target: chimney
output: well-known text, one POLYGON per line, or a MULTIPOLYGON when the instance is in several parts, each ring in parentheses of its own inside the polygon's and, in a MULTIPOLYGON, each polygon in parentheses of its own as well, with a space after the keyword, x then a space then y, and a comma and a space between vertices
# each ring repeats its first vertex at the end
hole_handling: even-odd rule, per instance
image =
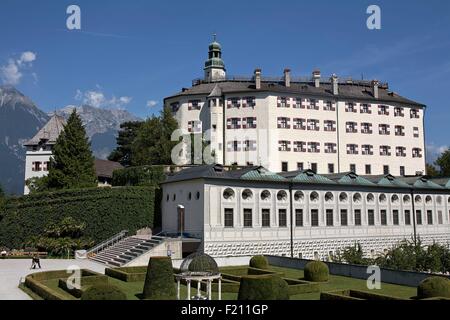
POLYGON ((290 87, 291 76, 290 73, 290 69, 286 69, 288 68, 284 69, 284 77, 285 85, 286 87, 290 87))
POLYGON ((315 87, 318 88, 320 87, 320 81, 321 75, 320 70, 314 70, 312 74, 314 82, 315 87))
POLYGON ((339 94, 338 85, 338 78, 336 74, 333 74, 331 77, 332 89, 333 95, 337 95, 339 94))
POLYGON ((378 99, 379 97, 379 82, 378 80, 374 80, 372 81, 373 95, 375 99, 378 99))
POLYGON ((257 90, 261 89, 261 69, 257 68, 259 69, 255 69, 254 74, 255 82, 255 86, 257 90))

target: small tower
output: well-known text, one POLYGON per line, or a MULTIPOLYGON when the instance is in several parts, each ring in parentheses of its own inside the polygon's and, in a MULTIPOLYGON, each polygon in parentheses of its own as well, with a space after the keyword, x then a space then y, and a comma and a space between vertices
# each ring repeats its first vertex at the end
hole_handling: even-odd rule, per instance
POLYGON ((221 50, 221 46, 216 40, 216 36, 214 33, 213 38, 213 42, 209 46, 208 60, 206 60, 204 70, 204 80, 212 82, 213 81, 217 81, 224 80, 226 76, 226 72, 224 63, 221 57, 222 53, 221 50))

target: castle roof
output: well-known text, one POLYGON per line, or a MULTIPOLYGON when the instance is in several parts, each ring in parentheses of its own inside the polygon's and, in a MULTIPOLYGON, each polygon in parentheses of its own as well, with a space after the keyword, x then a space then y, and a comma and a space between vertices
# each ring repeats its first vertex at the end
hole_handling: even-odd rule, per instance
POLYGON ((61 116, 54 114, 50 119, 38 132, 33 138, 24 143, 24 146, 36 146, 42 143, 49 144, 55 144, 57 139, 62 131, 66 123, 65 119, 61 116))

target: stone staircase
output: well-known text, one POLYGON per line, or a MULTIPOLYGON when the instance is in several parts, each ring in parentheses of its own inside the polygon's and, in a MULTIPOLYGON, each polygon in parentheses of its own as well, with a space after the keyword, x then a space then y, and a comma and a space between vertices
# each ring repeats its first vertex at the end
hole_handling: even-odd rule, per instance
POLYGON ((90 255, 88 259, 113 267, 119 267, 124 265, 133 260, 139 256, 149 251, 153 248, 162 243, 166 238, 158 236, 153 236, 149 239, 140 238, 135 236, 130 236, 123 239, 104 249, 100 251, 94 255, 90 255))

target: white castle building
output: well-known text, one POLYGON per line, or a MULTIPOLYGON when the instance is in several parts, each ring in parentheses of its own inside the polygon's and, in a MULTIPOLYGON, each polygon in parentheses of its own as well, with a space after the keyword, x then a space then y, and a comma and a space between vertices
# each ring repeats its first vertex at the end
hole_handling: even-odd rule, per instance
POLYGON ((425 177, 424 136, 424 105, 405 98, 390 90, 387 84, 376 81, 358 81, 350 79, 339 79, 336 75, 323 79, 319 71, 314 71, 311 77, 293 78, 287 68, 282 78, 263 78, 260 69, 256 69, 253 77, 230 77, 226 75, 220 45, 215 41, 209 45, 209 58, 205 64, 203 79, 195 80, 191 87, 165 99, 165 106, 171 108, 182 130, 188 133, 207 133, 217 164, 204 165, 187 169, 169 176, 163 184, 162 217, 164 232, 199 239, 203 251, 214 256, 268 254, 300 256, 306 258, 324 258, 349 245, 359 242, 367 254, 378 254, 404 239, 420 239, 427 244, 433 242, 450 243, 450 179, 429 180, 425 177), (232 165, 247 166, 239 170, 227 170, 224 166, 232 165))
POLYGON ((205 133, 211 141, 211 148, 215 156, 215 162, 226 165, 261 165, 274 172, 310 169, 320 174, 327 174, 351 171, 360 174, 376 175, 389 173, 397 176, 425 174, 424 119, 425 105, 405 98, 390 90, 386 83, 337 78, 336 74, 324 79, 319 71, 314 71, 311 77, 293 78, 289 69, 284 70, 284 76, 279 78, 266 78, 261 75, 261 69, 256 69, 253 77, 232 77, 226 75, 224 63, 221 58, 221 45, 215 41, 209 45, 209 59, 205 62, 204 79, 194 80, 193 86, 163 100, 165 107, 171 108, 182 130, 187 133, 205 133))

